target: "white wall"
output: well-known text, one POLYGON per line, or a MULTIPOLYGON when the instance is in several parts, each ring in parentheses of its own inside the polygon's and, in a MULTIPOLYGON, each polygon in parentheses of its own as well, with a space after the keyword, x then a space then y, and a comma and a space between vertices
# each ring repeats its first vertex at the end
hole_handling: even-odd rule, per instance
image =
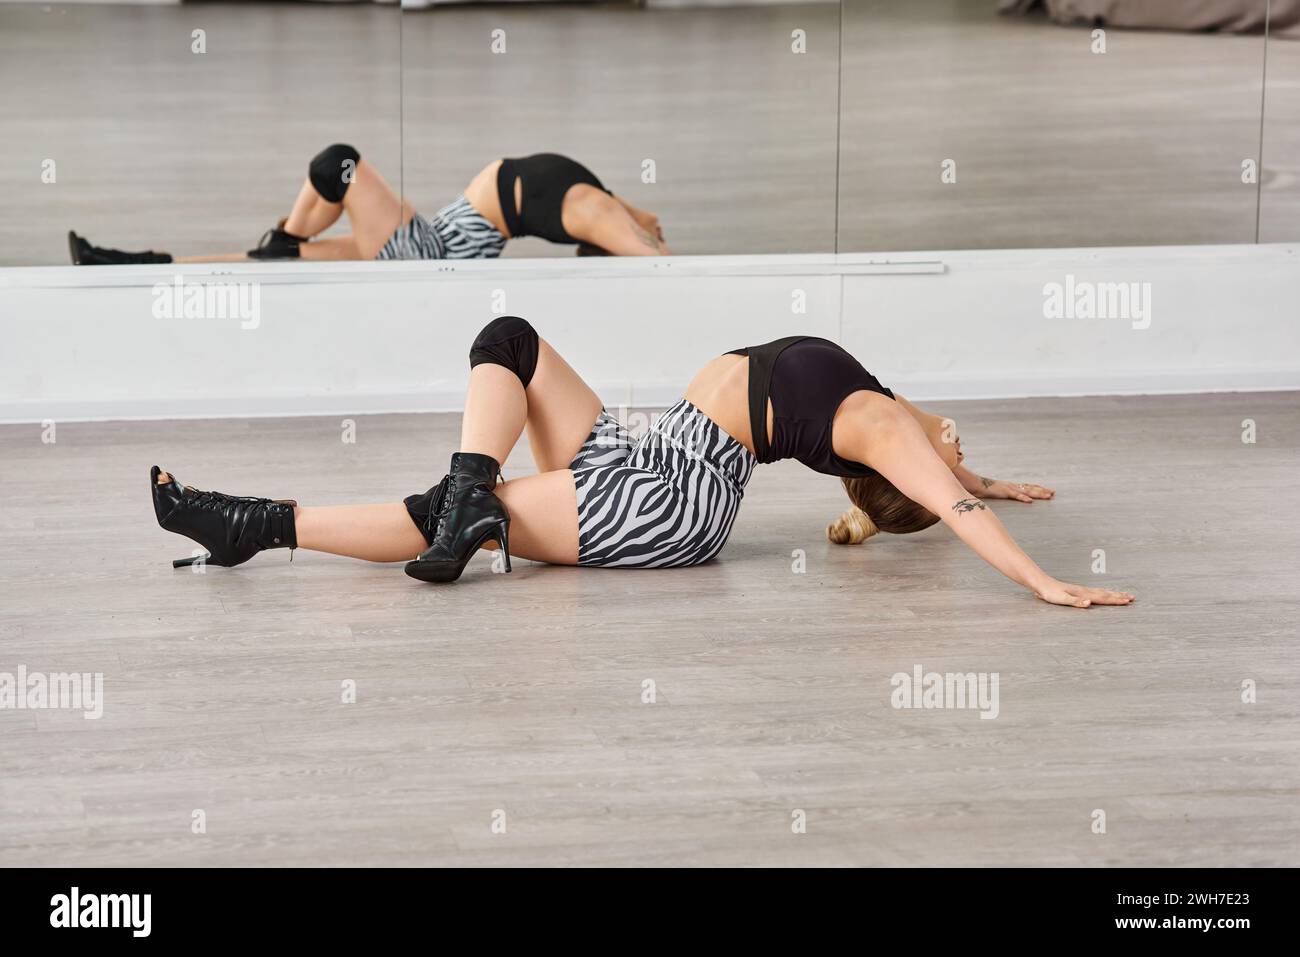
POLYGON ((1291 245, 1225 246, 935 253, 947 266, 940 277, 864 277, 845 280, 843 344, 872 368, 873 361, 902 392, 933 398, 1300 389, 1300 247, 1291 245), (1064 281, 1068 273, 1078 281, 1150 283, 1151 315, 1147 329, 1121 319, 1043 318, 1044 284, 1064 281))
POLYGON ((58 267, 0 270, 0 421, 244 416, 459 409, 467 374, 467 349, 478 328, 500 312, 523 314, 560 349, 611 405, 669 403, 705 360, 728 349, 797 332, 837 338, 884 381, 912 397, 923 398, 1300 388, 1300 246, 1269 245, 826 256, 686 257, 664 260, 597 259, 447 263, 258 264, 218 267, 58 267), (191 281, 235 279, 259 283, 260 323, 246 330, 237 319, 155 319, 153 284, 179 274, 191 281), (1042 287, 1069 274, 1082 281, 1131 281, 1151 283, 1151 323, 1144 330, 1123 319, 1046 319, 1042 287), (791 309, 799 289, 806 295, 806 313, 791 309))

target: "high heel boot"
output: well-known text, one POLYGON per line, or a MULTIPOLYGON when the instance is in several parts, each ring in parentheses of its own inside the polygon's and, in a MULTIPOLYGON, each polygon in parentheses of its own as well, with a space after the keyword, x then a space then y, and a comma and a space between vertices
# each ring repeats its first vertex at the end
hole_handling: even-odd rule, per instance
POLYGON ((511 571, 508 543, 509 515, 493 490, 500 471, 499 462, 487 455, 458 452, 452 456, 450 471, 437 491, 429 521, 434 524, 428 548, 405 566, 406 574, 421 581, 442 583, 456 580, 474 553, 486 542, 495 540, 502 551, 505 572, 511 571))
POLYGON ((163 264, 173 262, 173 258, 169 253, 152 251, 130 252, 109 248, 95 246, 73 231, 69 231, 68 238, 70 255, 73 265, 147 264, 163 264))
POLYGON ((208 555, 173 560, 173 567, 184 567, 200 562, 225 567, 238 566, 266 548, 297 548, 294 512, 296 501, 232 496, 217 492, 201 491, 181 484, 169 472, 169 482, 159 483, 160 467, 154 466, 151 471, 151 492, 158 522, 162 528, 190 538, 206 549, 208 555))
POLYGON ((289 259, 301 257, 300 246, 307 243, 309 239, 288 233, 285 229, 287 218, 282 218, 275 227, 265 232, 259 242, 257 247, 247 252, 249 258, 261 260, 289 259))

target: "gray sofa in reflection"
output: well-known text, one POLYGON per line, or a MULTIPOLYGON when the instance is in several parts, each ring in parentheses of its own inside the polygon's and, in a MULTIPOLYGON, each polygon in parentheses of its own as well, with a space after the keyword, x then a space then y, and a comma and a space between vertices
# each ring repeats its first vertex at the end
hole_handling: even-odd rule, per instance
MULTIPOLYGON (((1000 0, 999 12, 1020 15, 1044 7, 1049 17, 1059 23, 1077 24, 1081 23, 1120 28, 1136 28, 1206 32, 1263 32, 1265 24, 1265 3, 1261 0, 1202 0, 1192 3, 1182 0, 1000 0)), ((1300 0, 1271 0, 1269 31, 1271 36, 1300 38, 1300 0)))

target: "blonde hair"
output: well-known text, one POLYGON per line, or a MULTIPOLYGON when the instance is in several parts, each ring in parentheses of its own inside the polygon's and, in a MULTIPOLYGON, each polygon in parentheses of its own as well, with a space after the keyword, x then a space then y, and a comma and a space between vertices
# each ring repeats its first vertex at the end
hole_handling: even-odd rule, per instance
POLYGON ((827 527, 827 538, 835 544, 857 544, 882 531, 898 534, 914 532, 927 528, 939 521, 939 517, 907 497, 885 478, 877 473, 869 476, 843 479, 843 484, 853 506, 827 527))
POLYGON ((880 531, 868 515, 857 506, 852 506, 826 528, 827 539, 836 544, 859 544, 880 531))

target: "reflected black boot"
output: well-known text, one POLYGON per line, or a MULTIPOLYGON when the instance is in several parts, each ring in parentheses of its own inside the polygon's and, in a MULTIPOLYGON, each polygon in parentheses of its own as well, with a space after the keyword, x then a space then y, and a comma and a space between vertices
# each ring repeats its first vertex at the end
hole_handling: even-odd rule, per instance
POLYGON ((290 234, 284 229, 287 219, 281 219, 275 227, 265 232, 255 249, 249 250, 247 254, 250 258, 262 260, 300 258, 300 245, 309 241, 308 239, 290 234))
POLYGON ((137 252, 130 252, 95 246, 71 230, 68 236, 70 256, 74 265, 102 265, 170 263, 174 260, 170 254, 151 251, 137 252))
POLYGON ((493 490, 500 471, 498 461, 486 455, 457 452, 452 457, 450 471, 437 491, 429 521, 432 525, 429 547, 404 567, 407 575, 423 581, 444 583, 456 580, 474 553, 486 542, 495 540, 502 551, 505 571, 511 572, 508 544, 509 515, 493 490))
POLYGON ((173 560, 173 567, 183 567, 201 562, 226 567, 239 565, 266 548, 297 548, 294 508, 297 503, 290 500, 274 501, 266 498, 236 497, 217 492, 201 491, 181 484, 168 472, 168 482, 159 483, 160 469, 155 465, 151 471, 151 491, 157 519, 162 528, 190 538, 206 549, 209 555, 173 560))

